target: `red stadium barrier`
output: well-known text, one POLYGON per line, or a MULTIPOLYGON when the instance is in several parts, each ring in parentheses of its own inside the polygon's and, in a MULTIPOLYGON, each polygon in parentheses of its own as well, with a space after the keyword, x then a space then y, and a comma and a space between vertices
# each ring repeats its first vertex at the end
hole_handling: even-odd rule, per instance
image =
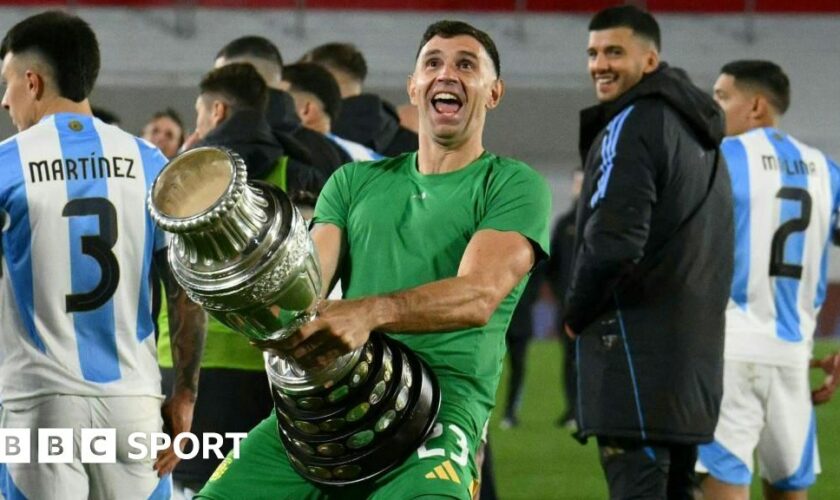
MULTIPOLYGON (((78 0, 71 1, 17 0, 0 0, 0 5, 11 6, 117 6, 138 7, 195 6, 219 8, 291 8, 302 6, 311 10, 381 10, 428 11, 517 11, 517 2, 513 0, 484 0, 480 2, 473 0, 355 0, 351 1, 341 0, 236 0, 78 0)), ((744 12, 745 0, 649 0, 645 3, 652 12, 682 12, 715 13, 744 12)), ((804 0, 797 2, 786 0, 755 0, 755 12, 772 13, 808 13, 829 12, 840 13, 840 0, 804 0)), ((521 4, 525 11, 542 12, 592 12, 608 6, 624 3, 618 0, 522 0, 521 4)))

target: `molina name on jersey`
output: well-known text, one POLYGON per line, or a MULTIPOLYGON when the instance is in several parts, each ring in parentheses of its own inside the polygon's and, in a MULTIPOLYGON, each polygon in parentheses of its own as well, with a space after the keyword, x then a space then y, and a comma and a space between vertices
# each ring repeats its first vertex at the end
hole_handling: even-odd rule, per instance
POLYGON ((759 128, 738 136, 725 139, 721 148, 728 164, 733 186, 736 236, 735 270, 726 320, 726 337, 725 356, 729 359, 801 367, 810 357, 817 315, 825 299, 828 246, 837 224, 837 212, 840 205, 840 168, 821 152, 774 128, 759 128))

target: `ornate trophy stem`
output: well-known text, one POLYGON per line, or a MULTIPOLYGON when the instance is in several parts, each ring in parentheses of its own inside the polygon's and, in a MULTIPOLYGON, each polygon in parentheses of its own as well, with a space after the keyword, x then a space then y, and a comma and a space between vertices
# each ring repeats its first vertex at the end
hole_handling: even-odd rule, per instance
MULTIPOLYGON (((321 277, 316 251, 309 237, 304 219, 283 192, 265 183, 248 183, 245 163, 233 152, 218 148, 196 148, 173 159, 158 176, 151 189, 148 205, 154 222, 173 235, 168 256, 172 273, 193 300, 224 324, 254 340, 283 340, 314 317, 321 291, 321 277)), ((343 485, 374 478, 390 469, 418 447, 432 427, 441 400, 435 376, 415 354, 397 342, 375 333, 363 347, 346 354, 320 370, 303 370, 291 357, 269 356, 266 366, 278 417, 279 431, 292 464, 306 478, 322 484, 343 485)))

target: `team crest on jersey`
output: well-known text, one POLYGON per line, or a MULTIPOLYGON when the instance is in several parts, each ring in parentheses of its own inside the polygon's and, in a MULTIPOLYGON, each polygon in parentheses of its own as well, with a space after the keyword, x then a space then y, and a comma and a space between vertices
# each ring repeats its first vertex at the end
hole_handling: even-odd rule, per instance
POLYGON ((83 130, 83 126, 81 122, 77 120, 72 120, 68 122, 68 126, 71 130, 75 132, 79 132, 83 130))
POLYGON ((430 479, 436 479, 455 482, 455 483, 460 485, 461 481, 455 469, 449 460, 446 460, 437 466, 430 472, 425 475, 425 478, 430 479))

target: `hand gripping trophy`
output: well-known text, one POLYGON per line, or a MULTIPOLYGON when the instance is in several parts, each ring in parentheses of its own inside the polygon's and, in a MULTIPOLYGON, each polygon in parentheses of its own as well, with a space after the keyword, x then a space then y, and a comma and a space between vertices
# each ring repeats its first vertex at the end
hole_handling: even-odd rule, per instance
MULTIPOLYGON (((173 274, 192 299, 216 318, 254 341, 283 340, 315 316, 322 285, 317 256, 304 220, 284 192, 264 182, 248 182, 245 163, 234 152, 219 148, 198 148, 179 155, 164 168, 153 183, 149 197, 149 207, 153 220, 163 229, 173 234, 168 257, 173 274)), ((279 434, 292 464, 301 475, 318 484, 346 485, 374 478, 391 469, 416 450, 430 432, 439 408, 441 395, 433 373, 415 353, 385 335, 374 333, 363 347, 342 355, 324 368, 304 370, 290 357, 271 355, 266 363, 278 420, 279 434)))

